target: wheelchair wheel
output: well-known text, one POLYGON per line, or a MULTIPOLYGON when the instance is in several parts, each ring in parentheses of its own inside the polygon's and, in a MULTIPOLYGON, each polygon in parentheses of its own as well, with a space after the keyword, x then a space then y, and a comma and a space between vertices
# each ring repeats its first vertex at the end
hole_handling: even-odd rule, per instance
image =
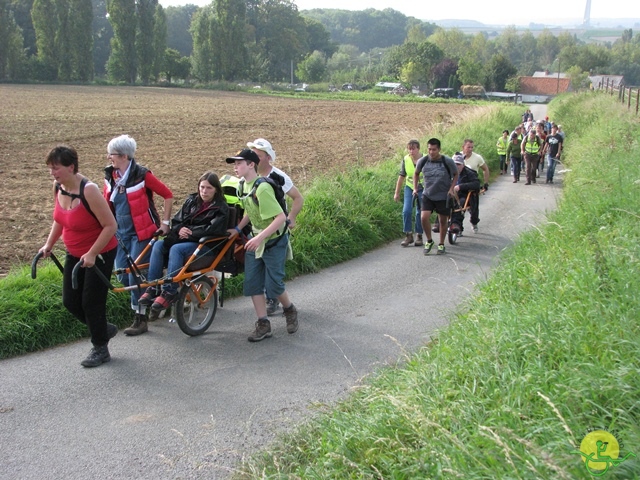
POLYGON ((213 282, 207 276, 203 276, 191 282, 185 282, 181 287, 178 298, 175 305, 175 310, 176 320, 181 330, 186 334, 192 336, 202 335, 210 326, 214 319, 216 312, 218 300, 218 295, 217 291, 213 286, 213 282))
POLYGON ((448 236, 448 242, 452 245, 454 245, 456 243, 458 236, 458 234, 451 231, 450 227, 447 232, 448 236))

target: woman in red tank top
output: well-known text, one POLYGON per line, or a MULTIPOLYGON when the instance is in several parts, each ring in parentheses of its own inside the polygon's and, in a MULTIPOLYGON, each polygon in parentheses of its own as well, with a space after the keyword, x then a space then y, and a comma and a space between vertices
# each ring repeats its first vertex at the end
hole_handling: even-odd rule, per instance
POLYGON ((117 227, 115 219, 106 201, 95 184, 86 182, 85 177, 78 173, 78 154, 72 147, 61 145, 52 149, 46 157, 46 162, 54 179, 54 191, 55 203, 52 227, 46 243, 40 250, 45 257, 50 255, 52 248, 61 236, 67 251, 64 265, 62 297, 64 306, 77 318, 88 326, 93 346, 89 354, 81 363, 84 367, 96 367, 110 360, 108 341, 117 334, 117 327, 106 320, 106 303, 108 287, 98 276, 95 269, 99 269, 108 279, 111 275, 117 247, 115 235, 117 227), (83 266, 78 275, 78 289, 72 289, 72 270, 79 261, 83 266))

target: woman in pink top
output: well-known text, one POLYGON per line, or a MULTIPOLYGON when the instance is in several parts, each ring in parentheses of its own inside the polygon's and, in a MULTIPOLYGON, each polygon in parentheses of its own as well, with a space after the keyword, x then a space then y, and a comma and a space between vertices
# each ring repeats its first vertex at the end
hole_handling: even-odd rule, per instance
POLYGON ((106 320, 106 303, 108 287, 98 276, 96 269, 100 270, 108 279, 111 275, 116 254, 117 242, 115 235, 117 224, 107 203, 96 184, 90 183, 78 171, 78 153, 71 147, 61 145, 52 149, 46 157, 46 162, 54 179, 54 191, 55 203, 52 227, 46 243, 40 250, 46 258, 57 241, 62 236, 67 252, 64 267, 62 296, 64 306, 89 329, 93 346, 89 354, 81 363, 85 367, 96 367, 110 360, 108 341, 117 334, 117 327, 106 320), (72 288, 72 270, 79 261, 84 268, 79 269, 77 290, 72 288))

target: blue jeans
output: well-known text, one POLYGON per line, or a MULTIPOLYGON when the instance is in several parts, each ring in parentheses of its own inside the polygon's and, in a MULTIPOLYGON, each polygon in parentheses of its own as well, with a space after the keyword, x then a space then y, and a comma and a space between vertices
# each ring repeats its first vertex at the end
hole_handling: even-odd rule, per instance
POLYGON ((513 175, 515 178, 519 179, 521 172, 521 166, 522 160, 521 158, 511 157, 511 166, 513 171, 513 175))
POLYGON ((554 158, 549 156, 548 159, 548 168, 547 172, 546 177, 547 180, 552 181, 555 173, 556 163, 557 165, 557 159, 554 158))
MULTIPOLYGON (((423 230, 420 218, 420 203, 413 195, 413 190, 405 184, 404 191, 404 199, 402 215, 403 215, 403 229, 404 233, 413 233, 412 222, 412 215, 414 204, 416 208, 415 223, 415 232, 418 234, 423 234, 423 230)), ((419 199, 422 195, 421 190, 417 198, 419 199)))
MULTIPOLYGON (((133 261, 135 260, 145 247, 150 240, 147 240, 140 242, 135 234, 131 236, 124 236, 119 234, 120 241, 122 242, 128 251, 133 261)), ((115 265, 117 269, 130 267, 126 259, 126 253, 119 244, 117 251, 115 262, 115 265)), ((117 278, 124 286, 136 285, 135 275, 131 273, 127 275, 118 275, 117 278)), ((142 292, 138 289, 133 289, 131 292, 131 305, 134 310, 138 311, 138 300, 142 292)), ((149 257, 147 254, 141 263, 146 263, 149 257)))
MULTIPOLYGON (((182 268, 198 246, 197 242, 186 242, 172 245, 168 253, 167 276, 175 276, 182 268)), ((161 279, 166 256, 164 245, 164 240, 159 240, 152 246, 148 276, 148 280, 151 281, 161 279)), ((177 283, 162 284, 162 291, 168 294, 175 294, 177 291, 177 283)))
POLYGON ((500 171, 502 172, 506 172, 507 166, 506 155, 499 155, 500 163, 500 171))

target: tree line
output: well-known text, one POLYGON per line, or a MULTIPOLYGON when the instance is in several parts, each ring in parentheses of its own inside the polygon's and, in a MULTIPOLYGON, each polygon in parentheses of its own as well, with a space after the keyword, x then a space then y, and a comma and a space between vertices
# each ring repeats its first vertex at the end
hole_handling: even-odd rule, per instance
POLYGON ((105 79, 111 83, 145 84, 182 79, 204 83, 217 81, 287 82, 293 81, 370 85, 382 80, 422 85, 426 88, 457 87, 461 84, 483 84, 487 89, 517 91, 517 77, 541 70, 568 72, 576 87, 581 86, 589 73, 625 75, 626 84, 640 84, 640 38, 628 29, 616 42, 601 44, 587 43, 568 32, 557 34, 547 29, 538 34, 509 27, 494 36, 485 32, 469 35, 457 29, 443 29, 391 9, 357 11, 318 9, 299 12, 292 0, 214 0, 204 8, 191 5, 164 8, 155 0, 0 0, 0 81, 87 82, 105 79))

